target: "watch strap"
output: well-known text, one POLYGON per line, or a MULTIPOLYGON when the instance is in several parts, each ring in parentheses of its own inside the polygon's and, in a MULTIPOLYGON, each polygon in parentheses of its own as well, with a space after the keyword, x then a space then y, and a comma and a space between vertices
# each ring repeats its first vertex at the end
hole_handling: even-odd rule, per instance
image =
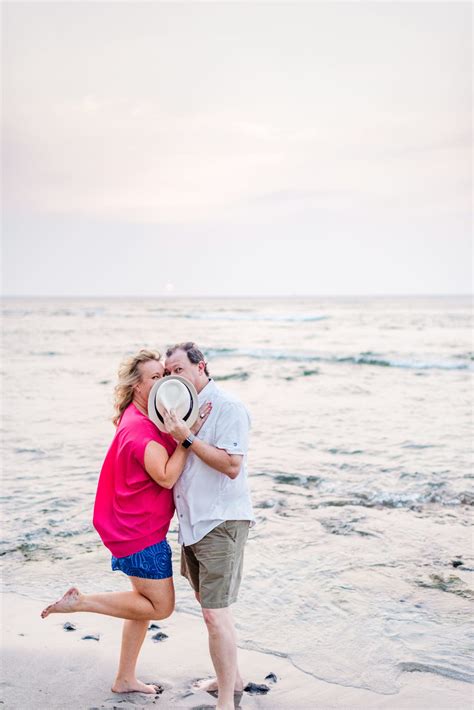
POLYGON ((191 446, 194 441, 195 437, 193 434, 191 434, 182 442, 182 446, 187 449, 188 448, 191 446))

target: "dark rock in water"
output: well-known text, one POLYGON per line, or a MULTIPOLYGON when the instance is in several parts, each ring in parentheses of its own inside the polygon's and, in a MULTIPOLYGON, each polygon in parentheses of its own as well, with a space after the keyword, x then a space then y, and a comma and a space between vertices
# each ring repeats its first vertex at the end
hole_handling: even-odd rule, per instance
POLYGON ((261 509, 265 509, 274 508, 277 504, 277 502, 273 499, 269 499, 263 501, 258 504, 257 503, 254 507, 261 509))
POLYGON ((75 631, 77 627, 76 626, 76 625, 70 622, 65 622, 63 626, 63 629, 67 631, 75 631))
MULTIPOLYGON (((439 590, 444 592, 451 593, 466 599, 474 600, 474 590, 468 588, 461 578, 451 575, 447 578, 437 574, 429 574, 430 580, 429 582, 422 580, 415 580, 415 584, 421 587, 439 590)), ((463 571, 469 568, 463 566, 463 571)))
POLYGON ((160 628, 160 626, 154 623, 153 623, 148 627, 148 631, 158 629, 160 628))
POLYGON ((264 684, 257 684, 250 682, 245 686, 244 691, 250 694, 266 694, 270 689, 268 685, 264 684))
POLYGON ((150 638, 155 642, 158 642, 168 638, 168 635, 162 632, 159 632, 155 634, 150 638))
POLYGON ((456 559, 457 560, 452 560, 451 565, 456 568, 464 564, 462 560, 456 559))
POLYGON ((272 672, 265 676, 265 680, 274 683, 276 683, 278 679, 275 673, 272 672))
POLYGON ((100 637, 99 634, 89 634, 82 637, 82 640, 92 640, 99 641, 100 637))

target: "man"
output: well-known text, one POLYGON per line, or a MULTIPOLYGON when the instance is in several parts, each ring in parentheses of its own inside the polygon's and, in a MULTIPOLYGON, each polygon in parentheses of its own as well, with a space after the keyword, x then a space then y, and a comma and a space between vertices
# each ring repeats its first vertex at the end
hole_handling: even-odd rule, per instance
POLYGON ((230 605, 236 601, 241 579, 244 547, 248 536, 249 526, 255 522, 247 482, 246 459, 250 423, 248 414, 242 403, 221 390, 210 377, 203 354, 195 343, 188 342, 173 346, 166 353, 166 374, 180 375, 193 383, 198 393, 199 403, 210 402, 213 408, 197 439, 192 435, 189 428, 172 413, 173 424, 167 430, 183 446, 191 451, 182 474, 174 488, 174 498, 179 521, 179 541, 181 545, 181 574, 188 579, 201 606, 209 637, 209 647, 217 682, 201 687, 207 690, 218 690, 217 710, 234 710, 234 691, 243 691, 243 682, 238 668, 236 636, 230 605))

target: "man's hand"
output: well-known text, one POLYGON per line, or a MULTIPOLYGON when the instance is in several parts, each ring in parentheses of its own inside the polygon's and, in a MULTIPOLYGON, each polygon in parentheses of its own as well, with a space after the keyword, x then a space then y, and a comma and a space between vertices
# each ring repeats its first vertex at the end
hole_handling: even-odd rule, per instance
POLYGON ((212 410, 212 402, 206 402, 200 406, 199 410, 199 414, 198 418, 195 423, 191 428, 191 432, 195 435, 197 435, 203 425, 206 421, 212 410))

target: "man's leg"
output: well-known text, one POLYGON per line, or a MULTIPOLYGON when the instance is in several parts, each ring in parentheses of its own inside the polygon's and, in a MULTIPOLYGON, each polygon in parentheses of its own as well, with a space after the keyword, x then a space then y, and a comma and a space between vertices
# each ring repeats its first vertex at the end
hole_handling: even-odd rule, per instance
MULTIPOLYGON (((208 692, 218 692, 218 677, 210 679, 204 679, 195 683, 194 688, 208 692)), ((242 692, 244 685, 238 665, 238 662, 236 658, 236 666, 234 686, 234 692, 242 692)), ((217 610, 206 610, 202 609, 204 620, 206 621, 206 611, 208 614, 217 611, 227 611, 231 620, 235 644, 236 648, 236 639, 235 628, 230 608, 217 610)), ((199 593, 195 592, 196 599, 201 605, 201 599, 199 593)), ((209 646, 212 658, 211 644, 210 633, 209 634, 209 646)), ((213 660, 213 664, 215 668, 215 664, 213 660)))
MULTIPOLYGON (((215 528, 197 543, 190 546, 193 554, 192 563, 196 562, 199 570, 198 580, 190 580, 201 605, 204 619, 208 630, 210 655, 217 675, 215 683, 200 684, 201 689, 210 690, 218 689, 218 710, 234 710, 234 690, 242 690, 243 684, 237 665, 237 652, 236 633, 229 605, 236 601, 242 573, 243 552, 248 533, 249 521, 226 521, 215 528)), ((183 548, 187 562, 189 557, 187 548, 183 548)), ((189 580, 190 576, 189 567, 184 571, 189 580)))
POLYGON ((218 689, 218 698, 217 709, 222 710, 234 710, 234 692, 238 670, 237 665, 237 649, 235 628, 231 613, 229 608, 209 609, 203 608, 202 612, 208 630, 210 655, 215 669, 218 689))

